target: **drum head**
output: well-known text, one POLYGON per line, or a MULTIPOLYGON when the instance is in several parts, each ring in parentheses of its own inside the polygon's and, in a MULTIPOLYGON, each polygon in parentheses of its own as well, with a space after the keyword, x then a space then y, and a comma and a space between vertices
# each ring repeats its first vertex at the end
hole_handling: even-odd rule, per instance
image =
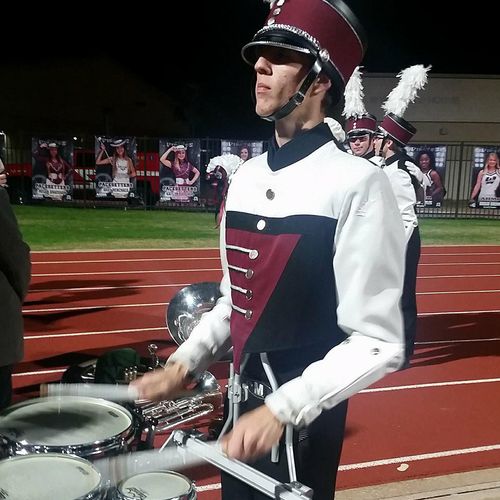
POLYGON ((189 336, 194 328, 200 321, 202 314, 212 309, 221 295, 219 283, 213 282, 202 282, 186 286, 177 293, 172 299, 167 307, 166 316, 166 322, 171 336, 178 345, 182 344, 189 336))
MULTIPOLYGON (((131 413, 120 405, 101 399, 82 397, 47 397, 32 399, 12 406, 0 413, 0 434, 15 442, 30 445, 41 445, 59 447, 90 445, 122 434, 132 427, 133 422, 131 413)), ((62 451, 57 448, 48 451, 62 451)))
POLYGON ((97 498, 101 483, 101 477, 99 473, 91 463, 78 457, 48 453, 15 457, 0 461, 0 490, 3 494, 2 498, 48 500, 73 500, 81 498, 92 499, 97 498))
POLYGON ((159 472, 142 473, 132 476, 121 482, 118 488, 120 493, 125 499, 146 498, 149 500, 175 500, 179 499, 186 500, 190 500, 195 498, 195 491, 193 483, 187 478, 179 473, 169 471, 159 472))

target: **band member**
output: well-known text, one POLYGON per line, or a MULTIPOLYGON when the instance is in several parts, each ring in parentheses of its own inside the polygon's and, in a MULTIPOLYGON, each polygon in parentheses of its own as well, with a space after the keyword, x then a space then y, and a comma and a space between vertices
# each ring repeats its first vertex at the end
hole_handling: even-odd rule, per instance
MULTIPOLYGON (((273 1, 267 22, 241 51, 244 59, 255 68, 256 115, 275 124, 268 152, 245 161, 234 175, 229 186, 221 229, 222 295, 215 307, 204 315, 185 343, 171 356, 164 370, 145 375, 135 382, 141 398, 160 399, 171 396, 183 388, 193 374, 199 373, 233 346, 233 377, 227 411, 232 414, 234 426, 222 439, 223 448, 229 457, 243 460, 283 483, 296 478, 314 490, 314 499, 330 499, 334 497, 335 481, 343 439, 348 398, 400 366, 404 357, 402 318, 399 305, 402 289, 405 240, 402 223, 387 177, 381 170, 364 160, 340 151, 324 118, 327 105, 337 103, 351 74, 364 55, 364 34, 350 9, 340 0, 273 1), (321 183, 303 184, 304 175, 319 179, 321 183)), ((224 472, 221 477, 223 499, 260 499, 266 497, 224 472)))
POLYGON ((374 115, 367 112, 363 101, 363 90, 360 67, 357 67, 348 82, 344 92, 344 109, 342 114, 346 117, 345 129, 348 143, 352 154, 368 159, 373 158, 374 154, 374 147, 373 143, 374 135, 377 129, 377 121, 374 115))
POLYGON ((408 157, 404 151, 405 146, 417 131, 408 121, 401 117, 409 103, 416 96, 416 90, 422 89, 427 81, 427 73, 429 69, 421 65, 417 65, 406 69, 399 74, 400 80, 397 86, 389 95, 384 105, 384 109, 387 113, 380 125, 374 141, 376 154, 383 158, 382 168, 389 178, 398 203, 405 229, 407 243, 403 294, 401 301, 404 321, 405 339, 405 358, 402 368, 409 367, 410 359, 414 352, 414 347, 416 336, 417 314, 416 288, 417 272, 421 249, 421 243, 418 225, 418 221, 415 210, 417 187, 421 187, 408 169, 408 157))

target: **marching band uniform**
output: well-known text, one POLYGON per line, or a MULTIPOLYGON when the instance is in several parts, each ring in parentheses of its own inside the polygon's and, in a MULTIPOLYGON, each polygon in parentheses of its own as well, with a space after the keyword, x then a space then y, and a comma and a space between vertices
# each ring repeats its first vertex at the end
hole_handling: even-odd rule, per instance
MULTIPOLYGON (((308 429, 323 411, 321 418, 312 428, 315 432, 309 438, 324 444, 326 456, 324 462, 309 455, 303 459, 313 469, 324 469, 326 483, 332 484, 341 449, 346 408, 344 400, 400 366, 403 351, 401 317, 398 305, 402 285, 404 240, 400 217, 385 174, 367 162, 342 152, 336 146, 327 125, 321 124, 279 148, 273 141, 268 153, 247 161, 236 173, 229 188, 221 237, 224 276, 221 287, 223 296, 213 310, 204 316, 187 341, 179 347, 170 360, 179 362, 198 372, 206 368, 214 356, 220 355, 232 344, 234 348, 234 362, 237 372, 246 353, 252 355, 241 375, 262 381, 263 371, 255 357, 265 351, 280 385, 280 389, 266 397, 265 402, 282 422, 308 429), (296 186, 303 182, 304 172, 322 180, 296 198, 296 186)), ((299 464, 299 479, 319 493, 321 486, 305 481, 299 464)), ((269 467, 261 469, 274 476, 277 468, 267 460, 269 467)))
MULTIPOLYGON (((273 137, 269 151, 244 163, 235 173, 228 190, 221 228, 222 296, 212 310, 204 314, 188 338, 169 359, 195 374, 201 372, 233 346, 234 377, 230 385, 231 402, 242 400, 235 410, 242 413, 264 404, 287 427, 286 438, 281 440, 279 451, 250 464, 284 483, 293 479, 289 461, 296 462, 298 481, 314 489, 314 499, 332 499, 343 438, 348 398, 399 367, 404 357, 402 318, 399 304, 402 290, 405 240, 399 212, 386 175, 368 162, 339 150, 328 123, 322 123, 302 132, 280 147, 273 137), (287 446, 290 429, 293 453, 287 446)), ((330 77, 333 92, 340 93, 363 54, 362 38, 355 19, 345 4, 338 0, 280 0, 273 2, 266 24, 243 50, 243 57, 251 64, 254 46, 277 46, 309 53, 316 60, 295 96, 267 120, 280 120, 300 104, 310 85, 322 70, 330 77)), ((259 499, 264 497, 233 477, 222 474, 223 499, 259 499)))
POLYGON ((415 208, 417 200, 416 196, 422 186, 423 175, 403 149, 416 132, 415 128, 401 116, 409 103, 416 97, 416 90, 423 88, 427 80, 426 75, 429 68, 424 68, 421 64, 408 68, 400 73, 401 80, 389 95, 384 107, 386 114, 379 126, 379 133, 382 140, 380 151, 382 151, 386 140, 390 138, 396 146, 390 153, 385 152, 382 167, 388 176, 399 207, 405 230, 407 244, 406 253, 404 285, 401 303, 404 321, 405 341, 405 358, 402 368, 409 368, 409 361, 414 352, 414 346, 416 337, 417 315, 416 286, 418 265, 421 251, 421 242, 415 208), (398 109, 398 115, 392 110, 398 109))

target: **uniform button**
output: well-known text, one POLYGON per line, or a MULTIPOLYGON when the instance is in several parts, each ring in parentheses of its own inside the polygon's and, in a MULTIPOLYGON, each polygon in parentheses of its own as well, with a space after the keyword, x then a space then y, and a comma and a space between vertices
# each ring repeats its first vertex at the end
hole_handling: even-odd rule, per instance
POLYGON ((266 195, 267 199, 272 200, 275 198, 275 194, 273 190, 271 189, 269 189, 266 191, 266 195))
POLYGON ((272 17, 268 19, 267 24, 268 25, 273 25, 275 23, 275 19, 272 17))
POLYGON ((253 291, 251 290, 247 290, 245 294, 245 296, 247 300, 251 300, 253 297, 253 291))
POLYGON ((246 310, 245 314, 245 318, 246 320, 250 320, 252 318, 253 312, 252 310, 246 310))
POLYGON ((254 273, 255 272, 251 269, 249 269, 245 272, 245 276, 247 279, 251 279, 253 277, 254 273))
POLYGON ((283 6, 283 5, 285 2, 285 0, 278 0, 276 4, 279 7, 283 6))
POLYGON ((251 260, 255 260, 258 256, 259 254, 258 250, 254 249, 249 252, 249 257, 251 260))
POLYGON ((273 12, 273 16, 276 16, 280 14, 281 10, 281 8, 277 7, 279 8, 276 8, 273 12))
POLYGON ((256 226, 258 230, 263 230, 266 226, 266 221, 262 219, 257 222, 257 226, 256 226))

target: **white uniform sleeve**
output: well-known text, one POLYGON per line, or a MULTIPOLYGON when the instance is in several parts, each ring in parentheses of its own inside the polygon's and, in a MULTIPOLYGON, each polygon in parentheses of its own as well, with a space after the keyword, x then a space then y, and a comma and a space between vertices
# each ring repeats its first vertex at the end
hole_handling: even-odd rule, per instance
POLYGON ((397 203, 403 222, 407 244, 413 232, 414 228, 418 226, 418 222, 414 207, 416 203, 416 198, 415 191, 412 184, 410 176, 403 170, 398 168, 395 170, 387 173, 393 192, 396 198, 397 203))
POLYGON ((408 161, 405 161, 405 165, 412 176, 414 176, 417 180, 422 187, 424 184, 424 175, 420 168, 412 162, 408 161))
POLYGON ((223 216, 220 227, 221 259, 223 270, 223 276, 220 286, 221 296, 214 307, 209 311, 202 315, 201 319, 188 338, 169 358, 168 362, 179 362, 186 366, 191 373, 196 374, 203 372, 215 361, 222 357, 231 347, 230 329, 231 303, 231 293, 226 256, 223 250, 225 246, 225 216, 223 216))
POLYGON ((368 179, 361 180, 356 189, 345 196, 339 216, 335 240, 335 251, 333 263, 338 299, 337 317, 340 328, 348 335, 348 339, 330 350, 324 358, 308 366, 300 376, 286 383, 266 398, 266 404, 282 423, 291 423, 296 426, 308 425, 324 410, 329 409, 380 379, 386 374, 398 369, 404 357, 404 341, 402 317, 400 309, 404 269, 405 241, 401 218, 386 175, 381 171, 373 170, 368 179))

